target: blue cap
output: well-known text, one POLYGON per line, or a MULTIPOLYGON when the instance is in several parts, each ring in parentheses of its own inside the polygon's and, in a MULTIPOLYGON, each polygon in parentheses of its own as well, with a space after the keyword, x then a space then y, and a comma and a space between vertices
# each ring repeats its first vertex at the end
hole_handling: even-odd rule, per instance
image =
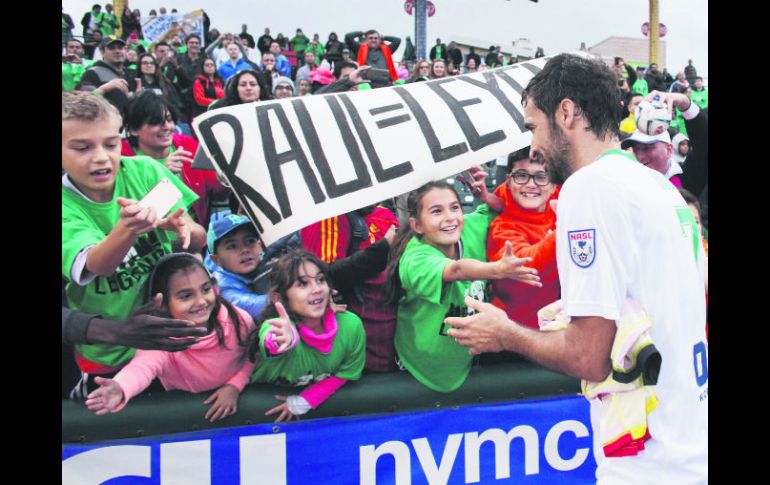
POLYGON ((216 242, 232 231, 246 224, 251 224, 251 221, 247 218, 239 215, 229 214, 215 221, 210 224, 207 236, 208 253, 213 255, 216 242))

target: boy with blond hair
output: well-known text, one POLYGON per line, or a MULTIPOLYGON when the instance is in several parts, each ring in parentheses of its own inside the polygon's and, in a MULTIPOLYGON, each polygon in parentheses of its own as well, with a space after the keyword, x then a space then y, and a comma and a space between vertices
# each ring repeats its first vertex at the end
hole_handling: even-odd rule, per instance
MULTIPOLYGON (((99 95, 82 92, 62 92, 62 276, 66 284, 66 296, 70 308, 112 319, 123 320, 141 303, 140 289, 159 257, 172 252, 171 243, 176 238, 181 239, 183 248, 198 253, 205 244, 206 231, 190 218, 186 210, 198 197, 164 167, 148 157, 121 157, 120 116, 116 108, 99 95), (183 195, 166 217, 150 207, 143 207, 136 203, 163 179, 169 179, 183 195)), ((75 358, 83 374, 80 389, 73 390, 74 397, 84 390, 89 374, 112 374, 132 358, 135 349, 117 345, 97 344, 76 345, 75 358)))

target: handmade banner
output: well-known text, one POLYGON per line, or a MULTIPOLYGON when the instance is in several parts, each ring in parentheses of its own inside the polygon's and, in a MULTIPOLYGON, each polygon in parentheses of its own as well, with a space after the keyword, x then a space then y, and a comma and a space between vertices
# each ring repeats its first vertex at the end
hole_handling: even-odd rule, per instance
POLYGON ((144 40, 152 44, 163 40, 168 42, 174 37, 180 37, 183 42, 187 36, 194 33, 198 35, 203 39, 203 11, 199 9, 185 14, 179 13, 169 14, 152 17, 141 16, 141 23, 144 40))
POLYGON ((498 483, 550 484, 557 483, 583 484, 596 483, 588 402, 582 397, 572 396, 545 400, 473 406, 398 415, 310 420, 277 425, 257 425, 86 445, 64 445, 62 452, 62 485, 94 485, 107 481, 111 484, 169 485, 173 484, 202 485, 229 483, 287 485, 314 483, 320 485, 431 484, 498 483))
POLYGON ((194 126, 204 151, 227 181, 259 231, 264 243, 269 244, 282 236, 325 218, 351 211, 415 189, 429 181, 449 177, 475 164, 484 163, 528 145, 532 136, 524 127, 521 93, 531 78, 541 70, 548 58, 539 59, 477 73, 378 89, 326 94, 239 105, 211 111, 196 117, 194 126))

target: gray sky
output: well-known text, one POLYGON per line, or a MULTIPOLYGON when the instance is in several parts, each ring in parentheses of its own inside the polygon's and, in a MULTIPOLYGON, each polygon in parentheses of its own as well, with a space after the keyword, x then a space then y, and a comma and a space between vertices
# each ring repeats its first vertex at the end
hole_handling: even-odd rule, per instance
MULTIPOLYGON (((459 37, 478 40, 481 45, 502 45, 504 50, 510 50, 511 42, 519 38, 529 38, 535 46, 543 46, 547 55, 578 49, 582 41, 590 47, 613 35, 644 39, 640 27, 649 17, 649 0, 539 0, 538 4, 527 0, 432 0, 436 7, 436 14, 427 21, 427 45, 432 46, 437 36, 445 42, 459 37)), ((206 9, 213 26, 222 31, 240 32, 242 23, 246 23, 255 39, 262 34, 265 27, 270 27, 273 37, 279 32, 291 37, 299 26, 310 37, 317 32, 324 43, 330 32, 335 31, 341 40, 346 32, 375 28, 384 35, 413 36, 415 18, 404 13, 404 0, 354 1, 350 0, 129 0, 129 6, 140 9, 143 15, 162 6, 185 12, 199 8, 206 9)), ((667 27, 667 68, 673 73, 682 69, 691 58, 700 75, 708 77, 708 0, 659 0, 659 18, 667 27)), ((64 11, 70 14, 77 25, 74 32, 79 35, 82 31, 79 22, 83 14, 95 3, 105 4, 96 0, 62 0, 64 11)))

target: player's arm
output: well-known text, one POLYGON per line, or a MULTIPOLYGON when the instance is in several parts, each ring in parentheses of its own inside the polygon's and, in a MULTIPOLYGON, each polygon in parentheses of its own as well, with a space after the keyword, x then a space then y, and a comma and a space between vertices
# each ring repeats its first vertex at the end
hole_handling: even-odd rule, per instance
POLYGON ((573 317, 571 322, 565 330, 551 332, 541 332, 524 327, 510 320, 504 312, 492 305, 466 297, 466 305, 476 310, 476 314, 465 318, 451 317, 445 320, 452 328, 447 333, 459 343, 470 348, 470 354, 507 350, 520 354, 545 367, 571 376, 596 382, 604 380, 611 370, 610 353, 616 330, 615 322, 599 317, 573 317))

